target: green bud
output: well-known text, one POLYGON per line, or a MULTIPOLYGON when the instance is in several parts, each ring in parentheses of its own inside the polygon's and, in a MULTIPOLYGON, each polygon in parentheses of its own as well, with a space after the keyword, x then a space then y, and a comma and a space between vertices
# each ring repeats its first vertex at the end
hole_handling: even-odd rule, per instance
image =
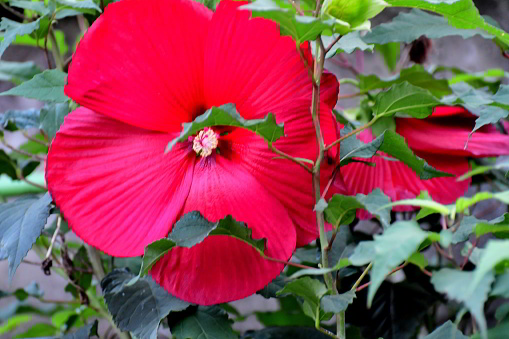
POLYGON ((369 19, 377 15, 386 7, 391 6, 383 0, 326 0, 322 8, 322 17, 334 17, 337 23, 336 30, 343 35, 352 30, 370 29, 370 24, 369 19))

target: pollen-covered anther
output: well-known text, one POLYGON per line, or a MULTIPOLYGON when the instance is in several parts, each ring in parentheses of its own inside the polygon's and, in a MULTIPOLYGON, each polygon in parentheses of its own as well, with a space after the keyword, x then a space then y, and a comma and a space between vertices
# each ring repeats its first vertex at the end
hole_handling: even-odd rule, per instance
POLYGON ((218 144, 219 134, 210 129, 211 128, 206 128, 200 131, 193 141, 193 149, 195 152, 203 157, 206 157, 212 154, 212 151, 217 148, 218 144))

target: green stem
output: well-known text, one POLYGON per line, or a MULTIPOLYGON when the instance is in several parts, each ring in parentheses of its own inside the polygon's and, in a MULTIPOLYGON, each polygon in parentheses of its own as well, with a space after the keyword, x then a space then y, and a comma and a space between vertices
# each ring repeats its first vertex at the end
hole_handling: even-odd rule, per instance
POLYGON ((51 43, 51 50, 53 57, 55 61, 56 67, 58 70, 63 71, 64 67, 64 65, 58 46, 56 39, 56 37, 53 31, 50 26, 48 37, 51 43))
POLYGON ((366 268, 361 275, 354 284, 351 289, 351 291, 355 291, 362 281, 372 267, 373 263, 371 261, 368 266, 366 268))
POLYGON ((47 190, 40 188, 45 186, 45 181, 43 173, 37 172, 38 173, 33 173, 26 178, 27 182, 18 180, 14 180, 4 175, 0 175, 0 196, 5 197, 17 196, 19 195, 28 194, 43 193, 47 190), (35 183, 42 187, 35 186, 29 183, 35 183))
POLYGON ((359 87, 360 84, 358 80, 351 78, 343 78, 339 80, 340 85, 346 84, 350 84, 356 87, 359 87))
POLYGON ((325 150, 328 150, 336 145, 342 141, 352 136, 357 134, 367 128, 368 128, 374 124, 380 117, 381 116, 375 116, 373 119, 366 124, 359 127, 347 134, 341 137, 325 147, 325 150))
POLYGON ((104 279, 105 275, 104 269, 102 263, 100 256, 100 252, 95 248, 91 246, 87 245, 86 247, 87 251, 94 273, 100 282, 104 279))

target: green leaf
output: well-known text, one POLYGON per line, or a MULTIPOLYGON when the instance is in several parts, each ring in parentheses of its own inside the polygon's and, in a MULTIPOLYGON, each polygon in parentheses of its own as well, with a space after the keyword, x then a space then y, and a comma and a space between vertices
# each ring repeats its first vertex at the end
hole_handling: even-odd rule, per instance
POLYGON ((469 285, 468 293, 476 293, 486 276, 491 276, 492 272, 496 265, 502 261, 509 259, 509 240, 490 240, 486 246, 483 251, 480 259, 476 268, 473 272, 473 275, 469 285))
MULTIPOLYGON (((11 159, 7 153, 5 153, 1 148, 0 150, 0 175, 5 174, 11 178, 11 179, 16 180, 18 179, 17 169, 16 165, 12 159, 11 159)), ((0 249, 0 254, 1 252, 1 247, 0 249)))
POLYGON ((18 129, 39 128, 40 113, 40 109, 29 109, 25 110, 9 110, 0 115, 0 126, 7 129, 12 131, 18 129))
POLYGON ((180 220, 176 222, 167 238, 158 240, 150 244, 146 247, 140 271, 140 276, 146 275, 151 267, 163 256, 176 246, 183 247, 191 247, 203 241, 207 236, 214 235, 226 235, 237 239, 246 243, 254 248, 262 254, 265 249, 265 239, 252 239, 252 230, 247 227, 244 223, 238 222, 229 215, 222 219, 216 222, 210 222, 203 217, 199 211, 193 211, 182 216, 180 220))
MULTIPOLYGON (((434 272, 431 281, 436 291, 442 293, 446 293, 449 299, 453 299, 463 303, 467 307, 478 323, 482 333, 486 333, 487 326, 483 311, 485 301, 487 300, 491 284, 493 282, 494 278, 492 273, 484 275, 481 281, 480 280, 475 291, 471 291, 467 282, 471 281, 473 278, 474 272, 467 272, 446 268, 444 268, 437 272, 434 272)), ((486 339, 486 335, 482 337, 486 339)))
POLYGON ((458 198, 456 202, 456 213, 462 213, 467 209, 473 205, 481 201, 487 200, 493 198, 493 194, 489 192, 480 192, 469 198, 463 197, 458 198))
POLYGON ((405 81, 404 82, 394 85, 387 91, 379 93, 376 97, 374 106, 373 107, 373 113, 375 116, 386 117, 392 116, 398 113, 409 115, 420 119, 425 118, 432 114, 433 108, 441 104, 442 103, 427 90, 413 85, 405 81))
POLYGON ((129 331, 138 338, 143 339, 156 339, 160 321, 166 317, 171 311, 181 311, 187 308, 190 304, 171 295, 162 287, 153 281, 151 277, 145 277, 133 280, 136 276, 124 269, 115 269, 106 276, 101 282, 101 287, 103 291, 105 301, 109 311, 112 316, 115 323, 121 330, 129 331))
POLYGON ((498 90, 494 96, 492 97, 493 101, 506 105, 509 105, 509 85, 500 85, 499 89, 498 90))
POLYGON ((375 50, 381 54, 385 63, 387 67, 390 72, 394 72, 400 57, 401 44, 396 42, 392 42, 384 44, 379 44, 375 45, 375 50))
POLYGON ((0 81, 23 82, 32 79, 32 77, 41 72, 41 71, 37 65, 31 61, 23 62, 16 62, 6 61, 0 60, 0 81))
POLYGON ((462 334, 450 320, 447 321, 447 322, 443 324, 432 332, 432 333, 423 338, 424 339, 467 339, 469 338, 462 334))
POLYGON ((29 328, 28 330, 22 333, 20 333, 13 337, 16 339, 19 338, 21 339, 26 338, 33 338, 37 337, 46 336, 48 337, 56 335, 59 331, 59 329, 58 329, 53 326, 49 324, 43 323, 37 323, 29 328))
POLYGON ((98 332, 98 320, 94 320, 93 322, 89 324, 84 326, 73 332, 65 335, 59 338, 60 339, 87 339, 94 336, 99 337, 98 332))
POLYGON ((357 194, 356 197, 357 201, 361 203, 368 212, 376 216, 379 220, 384 228, 384 229, 389 227, 391 220, 390 214, 390 210, 380 210, 380 206, 390 203, 389 197, 382 192, 379 188, 375 188, 371 193, 367 195, 361 194, 357 194))
POLYGON ((169 142, 165 152, 169 152, 177 142, 187 141, 189 137, 207 127, 218 126, 232 126, 244 128, 252 131, 260 136, 270 144, 274 142, 284 135, 284 123, 277 124, 272 113, 268 113, 266 117, 262 119, 246 120, 237 112, 234 104, 227 104, 219 107, 213 107, 209 109, 203 114, 199 116, 191 123, 183 123, 183 130, 178 137, 169 142))
POLYGON ((261 295, 265 298, 276 298, 276 293, 284 287, 286 283, 286 280, 284 276, 280 275, 277 277, 261 290, 256 293, 261 295))
POLYGON ((407 259, 418 249, 420 244, 428 237, 428 233, 422 230, 416 222, 412 221, 400 221, 395 223, 385 230, 383 234, 374 236, 373 246, 375 254, 371 274, 371 284, 368 289, 368 306, 371 306, 376 291, 390 271, 407 259))
POLYGON ((344 27, 340 33, 344 34, 350 30, 362 27, 369 29, 370 25, 369 19, 372 18, 381 12, 388 4, 382 0, 359 0, 355 1, 347 0, 326 0, 323 4, 321 12, 323 17, 332 17, 340 21, 340 26, 344 27))
POLYGON ((422 253, 418 252, 415 252, 408 258, 408 262, 412 264, 417 266, 422 269, 426 268, 428 265, 429 264, 427 259, 422 253))
MULTIPOLYGON (((505 322, 491 329, 487 332, 487 338, 491 339, 506 339, 507 337, 507 333, 509 333, 509 322, 505 322)), ((469 339, 473 339, 486 338, 481 335, 483 334, 476 333, 469 339)))
POLYGON ((492 221, 482 220, 478 219, 473 216, 463 216, 455 232, 453 233, 452 244, 456 244, 467 240, 470 234, 474 232, 477 224, 482 223, 487 224, 492 224, 500 222, 504 220, 504 216, 491 220, 492 221))
MULTIPOLYGON (((353 238, 349 227, 340 227, 337 231, 335 238, 331 246, 328 251, 328 260, 331 265, 337 265, 342 263, 340 262, 346 263, 345 260, 347 260, 349 265, 348 256, 352 248, 349 245, 353 243, 353 238)), ((328 242, 332 237, 332 231, 327 233, 328 242)), ((320 252, 316 251, 315 256, 320 256, 320 252)))
POLYGON ((56 2, 62 5, 67 6, 72 8, 83 9, 93 9, 99 12, 102 12, 99 6, 91 0, 56 0, 56 2))
POLYGON ((339 313, 347 309, 348 305, 352 303, 355 296, 355 291, 349 291, 344 293, 336 295, 327 295, 322 298, 320 302, 321 306, 324 310, 326 312, 339 313))
MULTIPOLYGON (((500 305, 497 309, 495 313, 495 319, 499 322, 500 322, 506 318, 509 314, 509 303, 505 303, 505 304, 500 305)), ((509 331, 509 327, 508 325, 508 329, 509 331)))
POLYGON ((384 141, 379 150, 384 152, 403 162, 415 172, 421 179, 425 180, 438 177, 454 176, 452 175, 436 169, 431 166, 423 159, 415 155, 405 142, 404 138, 395 132, 387 129, 384 133, 384 141))
POLYGON ((15 295, 18 300, 23 301, 29 297, 30 296, 37 298, 38 298, 42 297, 44 293, 40 288, 38 284, 34 281, 25 287, 21 289, 21 288, 16 290, 13 294, 15 295))
POLYGON ((40 127, 48 136, 50 140, 53 140, 57 132, 64 121, 65 116, 69 113, 69 106, 68 102, 61 103, 51 104, 45 107, 40 110, 40 127))
POLYGON ((23 197, 11 202, 0 204, 0 260, 8 258, 8 276, 10 281, 21 262, 31 248, 33 244, 42 232, 50 212, 52 199, 47 192, 43 197, 23 197))
POLYGON ((475 229, 475 233, 478 238, 484 234, 493 233, 496 237, 499 232, 505 235, 509 235, 509 213, 505 213, 500 222, 492 223, 494 222, 480 222, 476 225, 475 229))
POLYGON ((172 335, 177 339, 237 339, 238 337, 233 331, 231 327, 231 322, 228 318, 228 315, 218 306, 207 307, 199 306, 194 314, 185 318, 185 319, 170 328, 172 335))
MULTIPOLYGON (((311 327, 303 327, 307 325, 301 321, 293 324, 294 328, 285 324, 280 325, 281 321, 276 324, 278 325, 274 327, 270 327, 260 330, 254 331, 250 331, 243 336, 242 339, 275 339, 279 338, 281 339, 285 338, 300 339, 330 339, 330 336, 324 334, 311 327)), ((272 318, 276 312, 272 312, 271 314, 272 318)), ((305 315, 305 319, 309 319, 305 315)), ((309 324, 311 326, 314 324, 309 324)))
MULTIPOLYGON (((411 67, 403 69, 399 74, 386 79, 381 79, 376 75, 373 74, 369 75, 358 74, 359 84, 359 90, 362 92, 372 91, 372 90, 389 88, 390 86, 407 82, 412 85, 429 91, 433 95, 439 98, 453 93, 446 79, 437 79, 430 73, 420 65, 416 64, 411 67)), ((411 93, 411 89, 406 89, 406 92, 402 90, 405 93, 411 93)))
POLYGON ((8 319, 7 322, 2 325, 0 325, 0 335, 4 334, 8 332, 12 331, 22 324, 28 322, 32 320, 32 316, 30 315, 17 315, 13 317, 8 319))
MULTIPOLYGON (((480 108, 474 108, 467 106, 465 106, 470 112, 478 116, 475 122, 475 126, 471 132, 470 135, 482 127, 488 124, 495 124, 500 120, 509 116, 509 111, 498 107, 492 106, 484 106, 480 108)), ((468 139, 466 145, 468 148, 468 139)))
POLYGON ((507 33, 497 27, 489 24, 484 19, 479 13, 472 0, 448 0, 444 1, 428 0, 424 1, 420 0, 388 0, 387 2, 393 6, 400 7, 412 7, 427 10, 438 13, 446 17, 450 25, 462 29, 474 29, 478 28, 492 35, 496 36, 498 42, 505 46, 509 46, 509 37, 507 33))
MULTIPOLYGON (((373 157, 381 146, 384 140, 383 133, 374 140, 369 143, 365 143, 357 138, 355 134, 345 139, 341 142, 340 153, 340 164, 344 165, 349 162, 350 159, 355 158, 369 158, 373 157)), ((340 132, 340 136, 344 136, 353 131, 350 126, 345 126, 340 132)))
POLYGON ((451 26, 444 17, 427 13, 418 9, 413 9, 407 13, 403 12, 399 13, 391 22, 384 23, 374 28, 362 38, 367 43, 380 44, 384 44, 392 42, 397 42, 410 43, 423 35, 431 39, 435 39, 447 36, 455 35, 460 36, 465 39, 470 38, 478 34, 487 39, 492 39, 493 36, 479 29, 461 29, 451 26))
MULTIPOLYGON (((341 37, 339 41, 334 44, 326 55, 326 58, 330 58, 340 53, 344 52, 350 54, 357 50, 364 51, 368 51, 373 52, 374 44, 366 44, 360 36, 360 31, 353 31, 341 37)), ((337 38, 337 35, 329 36, 323 35, 322 39, 325 49, 337 38)), ((316 48, 315 44, 313 44, 313 48, 316 48)))
POLYGON ((41 18, 29 23, 23 24, 9 19, 5 17, 3 17, 0 22, 0 31, 4 31, 3 34, 3 39, 0 43, 0 58, 4 52, 7 48, 14 40, 18 35, 21 36, 21 35, 30 34, 39 28, 41 18))
POLYGON ((30 80, 23 83, 22 84, 7 91, 0 93, 0 95, 10 95, 21 96, 42 101, 62 103, 68 101, 69 99, 64 92, 64 87, 67 81, 67 74, 61 71, 54 69, 48 70, 36 75, 30 80))
POLYGON ((499 296, 503 298, 509 298, 509 272, 506 273, 496 277, 496 280, 493 286, 492 290, 490 294, 492 296, 499 296))
POLYGON ((326 268, 315 268, 303 269, 299 270, 295 273, 290 276, 289 279, 295 279, 304 276, 309 275, 311 276, 316 275, 314 276, 319 275, 323 276, 325 274, 336 271, 342 268, 349 266, 350 264, 349 260, 345 258, 343 258, 339 260, 335 266, 326 268))
POLYGON ((40 1, 34 2, 35 1, 17 0, 9 0, 9 5, 12 7, 21 8, 31 10, 41 14, 42 17, 51 13, 49 6, 45 6, 44 2, 38 2, 40 1))
MULTIPOLYGON (((13 43, 15 45, 19 45, 34 46, 44 48, 44 39, 38 39, 29 35, 25 35, 21 36, 17 36, 13 43)), ((56 39, 59 51, 60 51, 61 55, 65 55, 68 51, 68 47, 65 41, 64 33, 60 30, 55 29, 54 31, 56 39)), ((53 47, 51 41, 47 41, 47 47, 49 51, 53 47)), ((57 20, 60 15, 58 15, 65 11, 62 11, 57 13, 57 20)))
POLYGON ((294 11, 289 4, 284 4, 280 7, 281 1, 263 0, 257 0, 247 5, 241 6, 240 9, 251 10, 253 19, 255 17, 262 17, 274 21, 279 24, 281 31, 281 35, 290 35, 296 42, 297 46, 298 46, 305 41, 314 40, 325 30, 331 30, 334 25, 334 21, 332 20, 323 21, 319 19, 309 16, 304 16, 296 15, 294 11))
POLYGON ((362 266, 367 264, 374 260, 376 255, 376 249, 375 251, 374 241, 361 241, 355 248, 353 254, 349 257, 349 261, 355 266, 362 266))
POLYGON ((312 305, 314 311, 320 304, 320 300, 328 291, 326 286, 321 282, 319 280, 308 277, 303 277, 296 280, 290 282, 286 284, 284 288, 277 293, 278 297, 287 294, 292 294, 301 297, 306 301, 312 305))

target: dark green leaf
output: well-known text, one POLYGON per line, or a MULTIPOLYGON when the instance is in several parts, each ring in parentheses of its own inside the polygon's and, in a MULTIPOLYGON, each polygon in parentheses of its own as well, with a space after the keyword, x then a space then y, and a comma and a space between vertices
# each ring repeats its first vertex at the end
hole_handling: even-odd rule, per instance
MULTIPOLYGON (((16 165, 10 157, 4 151, 0 149, 0 175, 5 174, 14 180, 18 179, 16 165)), ((0 254, 1 252, 1 246, 0 248, 0 254)))
POLYGON ((0 95, 8 95, 21 96, 42 101, 62 103, 68 101, 69 99, 64 92, 64 87, 67 81, 67 74, 61 71, 54 69, 48 70, 36 75, 30 80, 23 83, 22 84, 7 91, 0 93, 0 95))
POLYGON ((219 107, 213 107, 209 109, 203 114, 199 116, 192 122, 183 124, 183 130, 178 137, 172 140, 166 148, 166 152, 169 152, 177 142, 187 141, 189 137, 207 127, 218 126, 232 126, 244 128, 253 131, 269 143, 274 142, 284 135, 284 129, 283 124, 277 124, 272 113, 269 113, 264 119, 245 120, 237 111, 234 104, 227 104, 219 107))
POLYGON ((498 233, 509 234, 509 213, 505 213, 500 222, 480 222, 476 225, 475 229, 475 233, 478 238, 484 234, 493 233, 497 236, 498 233))
POLYGON ((23 301, 30 296, 37 298, 38 298, 42 297, 44 293, 36 282, 33 282, 21 289, 17 289, 13 294, 15 295, 18 300, 23 301))
MULTIPOLYGON (((373 51, 374 45, 365 43, 360 36, 360 31, 353 31, 341 37, 341 38, 338 42, 334 44, 325 57, 330 58, 336 55, 336 54, 344 52, 349 54, 354 52, 355 50, 368 51, 373 51)), ((337 35, 333 36, 325 36, 325 35, 321 37, 326 49, 337 37, 337 35)))
POLYGON ((502 221, 504 217, 495 219, 490 221, 482 220, 478 219, 473 216, 463 216, 455 232, 453 233, 452 244, 456 244, 460 242, 466 241, 469 237, 475 230, 476 225, 480 223, 496 223, 502 221))
POLYGON ((181 311, 187 308, 190 304, 171 295, 163 288, 156 283, 149 277, 145 277, 135 280, 135 275, 124 269, 115 269, 104 278, 101 282, 101 286, 108 309, 111 314, 116 325, 122 330, 131 332, 137 337, 141 339, 156 339, 157 335, 157 331, 160 321, 166 317, 171 311, 181 311))
POLYGON ((40 1, 34 2, 35 1, 17 0, 9 0, 9 5, 12 7, 27 9, 34 11, 42 15, 42 16, 47 15, 51 13, 49 6, 45 6, 44 2, 38 2, 40 1))
MULTIPOLYGON (((373 74, 369 75, 358 74, 359 82, 359 90, 363 92, 379 89, 389 88, 390 86, 407 82, 420 88, 428 90, 433 96, 440 97, 453 93, 446 79, 435 79, 435 77, 420 65, 417 64, 411 67, 403 69, 400 74, 386 79, 381 79, 376 75, 373 74)), ((407 89, 406 92, 402 90, 403 93, 411 93, 411 89, 407 89)))
POLYGON ((173 336, 177 339, 235 339, 239 337, 231 329, 231 324, 226 313, 220 308, 216 306, 208 307, 199 306, 197 312, 170 328, 173 336))
POLYGON ((492 272, 496 265, 502 261, 509 259, 509 240, 490 240, 483 251, 480 259, 476 268, 473 272, 472 280, 465 280, 471 282, 468 285, 468 294, 477 293, 479 289, 482 289, 482 285, 487 276, 492 276, 492 272))
POLYGON ((482 334, 477 333, 473 335, 470 339, 488 338, 491 339, 507 339, 507 333, 509 333, 509 322, 505 322, 489 330, 486 337, 483 337, 482 334))
POLYGON ((494 281, 493 273, 485 274, 476 286, 477 287, 475 291, 470 291, 469 284, 465 282, 473 281, 474 273, 472 272, 467 272, 446 268, 444 268, 437 272, 433 272, 431 281, 437 292, 446 293, 449 299, 453 299, 463 303, 469 310, 478 322, 481 332, 485 333, 487 328, 483 310, 485 301, 487 300, 491 284, 494 281))
MULTIPOLYGON (((377 138, 369 143, 365 143, 357 138, 355 134, 341 141, 340 154, 340 161, 341 165, 348 163, 348 160, 354 158, 370 158, 374 156, 382 144, 384 139, 383 135, 378 136, 377 138)), ((347 135, 348 133, 352 132, 352 128, 346 125, 340 132, 341 136, 347 135)))
POLYGON ((0 22, 0 31, 4 31, 3 34, 3 41, 0 42, 0 58, 4 52, 11 43, 15 40, 16 36, 19 36, 32 33, 39 28, 41 18, 29 23, 24 24, 13 21, 5 17, 3 17, 0 22))
POLYGON ((495 313, 495 317, 498 322, 500 322, 509 316, 509 303, 504 303, 498 307, 495 313))
POLYGON ((509 105, 509 85, 500 85, 500 86, 496 94, 492 97, 493 101, 497 102, 502 104, 509 105))
POLYGON ((48 136, 51 141, 54 138, 57 132, 64 121, 65 116, 69 113, 69 105, 66 101, 65 103, 61 103, 51 104, 41 109, 40 114, 40 126, 48 136))
MULTIPOLYGON (((495 124, 500 120, 509 116, 509 111, 498 107, 492 106, 486 106, 479 108, 474 108, 467 106, 465 106, 470 112, 478 116, 475 122, 475 125, 471 133, 473 133, 482 127, 489 124, 495 124)), ((468 139, 466 145, 468 148, 468 139)))
POLYGON ((404 82, 394 85, 387 91, 379 93, 376 97, 375 104, 373 108, 373 114, 376 116, 381 116, 386 117, 393 116, 397 113, 406 114, 418 118, 424 118, 432 114, 433 108, 441 104, 442 103, 427 90, 413 85, 405 81, 404 82))
MULTIPOLYGON (((348 246, 353 242, 353 238, 349 227, 340 227, 336 234, 335 238, 328 252, 328 259, 331 266, 335 266, 343 259, 348 258, 349 253, 353 246, 348 246)), ((327 237, 328 235, 329 242, 333 232, 328 232, 327 237)))
POLYGON ((22 62, 17 62, 5 61, 1 60, 0 63, 0 81, 4 81, 23 82, 31 79, 37 74, 41 72, 38 66, 35 65, 32 61, 22 62))
POLYGON ((375 50, 381 54, 386 65, 389 71, 392 72, 396 70, 396 67, 400 57, 400 53, 401 45, 399 42, 392 42, 384 44, 379 44, 375 45, 375 50))
POLYGON ((490 295, 495 296, 499 296, 503 298, 509 298, 509 272, 506 273, 496 277, 496 280, 491 292, 490 295))
POLYGON ((336 295, 327 295, 322 298, 320 302, 321 306, 324 310, 326 312, 339 313, 347 309, 348 305, 352 303, 355 296, 355 291, 349 291, 344 293, 336 295))
POLYGON ((43 228, 50 213, 50 205, 52 201, 51 196, 47 193, 42 197, 24 197, 12 202, 0 204, 0 259, 8 259, 9 265, 9 281, 10 281, 19 265, 41 233, 43 228))
POLYGON ((98 330, 98 320, 94 320, 94 322, 80 328, 74 332, 70 333, 58 338, 59 339, 87 339, 93 337, 99 337, 97 330, 98 330))
POLYGON ((449 320, 448 321, 439 327, 430 334, 423 338, 424 339, 468 339, 462 332, 458 330, 454 324, 449 320))
POLYGON ((96 4, 91 0, 56 0, 56 2, 62 5, 67 6, 72 8, 85 9, 93 9, 99 12, 102 12, 99 6, 96 4))
POLYGON ((148 274, 148 272, 153 265, 158 261, 175 246, 174 242, 168 239, 164 238, 156 241, 146 246, 144 250, 144 254, 142 259, 142 263, 139 274, 142 277, 148 274))
POLYGON ((460 36, 466 39, 478 34, 488 39, 494 38, 493 36, 478 29, 460 29, 449 25, 447 21, 444 17, 427 13, 418 9, 413 9, 407 13, 401 12, 390 22, 382 24, 372 29, 363 39, 366 43, 383 44, 391 42, 399 42, 410 43, 423 35, 431 39, 435 39, 447 36, 456 35, 460 36))
POLYGON ((367 195, 361 194, 357 194, 356 197, 357 201, 361 203, 368 212, 376 216, 379 220, 384 228, 388 228, 391 222, 390 211, 389 209, 380 209, 380 207, 390 203, 389 197, 382 192, 379 188, 375 188, 371 193, 367 195))
POLYGON ((8 128, 13 124, 17 129, 21 129, 38 128, 40 124, 39 121, 40 109, 29 109, 25 110, 9 110, 0 115, 0 126, 12 131, 15 128, 8 128))
POLYGON ((368 304, 370 307, 376 291, 390 271, 407 259, 418 249, 420 244, 428 237, 428 233, 422 230, 415 221, 398 221, 385 230, 383 234, 374 236, 373 246, 375 254, 371 274, 371 284, 368 289, 368 304))
POLYGON ((355 248, 353 254, 349 258, 352 265, 358 266, 362 266, 367 264, 374 260, 376 255, 376 249, 375 251, 374 241, 361 241, 355 248))
POLYGON ((302 277, 286 284, 284 288, 276 294, 279 296, 287 294, 292 294, 301 297, 306 301, 312 306, 313 312, 320 304, 320 300, 328 291, 326 286, 321 282, 319 280, 308 277, 302 277))
POLYGON ((44 336, 47 337, 51 337, 55 335, 59 332, 59 329, 49 324, 41 323, 37 323, 24 332, 16 335, 14 338, 18 338, 22 339, 27 338, 32 338, 44 336))
POLYGON ((256 331, 250 331, 246 332, 244 336, 241 337, 241 339, 285 339, 289 338, 296 339, 330 339, 330 337, 318 331, 313 328, 301 327, 303 326, 293 327, 286 326, 282 327, 271 327, 256 331))
POLYGON ((259 294, 266 298, 275 298, 277 292, 284 288, 285 284, 286 284, 285 277, 281 275, 277 277, 261 290, 260 290, 256 293, 259 294))
POLYGON ((262 17, 277 22, 280 26, 282 35, 290 35, 296 42, 297 46, 308 40, 314 40, 325 30, 331 30, 334 25, 334 20, 323 21, 319 19, 309 16, 300 16, 295 14, 295 12, 290 5, 279 1, 265 0, 257 0, 252 3, 241 7, 241 9, 251 10, 252 17, 262 17), (281 2, 284 7, 280 6, 281 2))

